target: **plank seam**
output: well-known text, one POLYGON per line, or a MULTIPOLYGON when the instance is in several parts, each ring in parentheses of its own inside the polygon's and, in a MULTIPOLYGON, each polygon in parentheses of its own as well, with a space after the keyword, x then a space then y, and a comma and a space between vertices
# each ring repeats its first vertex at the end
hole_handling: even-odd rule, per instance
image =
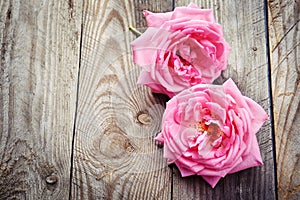
POLYGON ((272 82, 271 63, 271 58, 270 54, 271 52, 270 45, 269 41, 270 43, 269 37, 270 39, 269 31, 268 2, 268 0, 264 0, 264 4, 265 26, 266 49, 267 58, 268 74, 268 88, 270 109, 270 124, 271 130, 272 144, 273 152, 274 178, 275 196, 276 200, 278 200, 278 194, 277 177, 277 173, 276 156, 276 152, 275 135, 274 116, 273 98, 272 91, 272 82))
MULTIPOLYGON (((71 200, 72 194, 72 182, 73 176, 74 160, 75 142, 76 130, 76 126, 78 110, 79 89, 80 73, 81 65, 82 53, 82 49, 83 31, 83 9, 82 11, 81 21, 80 34, 79 49, 78 68, 77 78, 76 95, 75 108, 74 119, 73 130, 71 152, 71 157, 70 162, 71 162, 70 167, 70 171, 69 190, 69 200, 71 200)), ((83 4, 82 2, 82 6, 83 8, 83 4)))
POLYGON ((174 168, 172 165, 171 170, 171 200, 173 200, 173 192, 174 178, 173 180, 174 174, 174 168))
POLYGON ((175 7, 175 0, 172 0, 172 11, 174 11, 175 7))

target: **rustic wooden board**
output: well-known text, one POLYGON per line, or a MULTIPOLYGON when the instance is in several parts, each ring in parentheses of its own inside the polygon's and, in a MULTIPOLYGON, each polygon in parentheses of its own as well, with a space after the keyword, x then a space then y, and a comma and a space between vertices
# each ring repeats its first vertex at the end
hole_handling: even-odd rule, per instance
POLYGON ((69 195, 72 139, 75 110, 79 56, 79 43, 81 16, 81 5, 71 1, 35 1, 0 1, 0 43, 1 47, 0 74, 0 199, 67 199, 69 195))
POLYGON ((284 1, 272 0, 268 1, 270 50, 271 64, 274 114, 276 141, 278 193, 279 199, 300 199, 300 139, 299 135, 300 125, 300 108, 299 104, 300 100, 300 44, 300 0, 292 1, 293 0, 284 1))
POLYGON ((149 1, 125 1, 113 0, 97 1, 89 0, 84 2, 84 16, 82 38, 81 60, 78 102, 78 113, 76 126, 75 149, 72 192, 72 199, 171 199, 171 172, 162 156, 162 149, 154 143, 153 139, 160 129, 160 122, 164 107, 164 100, 153 96, 146 87, 137 86, 136 82, 140 69, 132 63, 130 43, 136 37, 128 30, 128 26, 132 25, 140 28, 144 26, 145 22, 141 15, 142 9, 151 8, 161 10, 165 7, 170 8, 172 4, 162 0, 154 3, 149 1))
MULTIPOLYGON (((152 140, 160 130, 160 122, 166 100, 165 96, 153 95, 147 88, 135 85, 140 69, 132 63, 130 44, 136 37, 128 31, 128 25, 132 25, 142 30, 147 26, 141 11, 146 9, 156 12, 171 11, 173 6, 188 5, 190 0, 151 0, 57 1, 52 0, 40 1, 8 1, 0 1, 0 43, 1 47, 0 74, 0 199, 68 199, 70 191, 71 199, 275 199, 275 175, 271 132, 272 124, 268 120, 257 135, 265 166, 250 169, 227 176, 213 189, 199 177, 181 178, 176 166, 167 166, 162 154, 162 149, 152 140), (71 162, 73 129, 74 123, 76 129, 74 148, 74 158, 71 162), (78 105, 75 103, 78 91, 78 105), (77 91, 77 81, 79 77, 79 87, 77 91)), ((227 40, 232 47, 228 69, 217 82, 222 82, 230 76, 236 82, 243 93, 257 101, 270 113, 270 98, 268 82, 272 81, 272 88, 277 156, 278 190, 279 199, 300 199, 299 128, 300 121, 299 102, 300 97, 299 90, 299 0, 291 1, 268 0, 266 6, 262 0, 242 1, 199 0, 194 2, 204 8, 213 8, 218 22, 222 24, 227 40), (269 43, 271 61, 271 81, 268 76, 267 41, 265 35, 265 28, 269 28, 269 43), (268 27, 263 10, 268 9, 268 27)))
MULTIPOLYGON (((217 22, 223 26, 225 37, 232 48, 229 60, 227 72, 223 73, 223 78, 219 79, 218 82, 223 82, 230 76, 237 84, 243 94, 253 99, 263 106, 267 112, 271 112, 270 110, 268 86, 268 65, 266 49, 264 7, 264 2, 259 0, 249 1, 245 0, 241 1, 221 1, 217 0, 213 1, 203 1, 199 0, 194 3, 203 8, 213 8, 217 22)), ((257 167, 249 169, 227 176, 219 182, 213 190, 201 177, 195 177, 181 178, 177 168, 174 168, 173 187, 173 199, 276 199, 273 152, 270 119, 257 134, 258 139, 264 164, 262 167, 257 167)), ((190 0, 177 0, 174 6, 188 5, 190 0)))

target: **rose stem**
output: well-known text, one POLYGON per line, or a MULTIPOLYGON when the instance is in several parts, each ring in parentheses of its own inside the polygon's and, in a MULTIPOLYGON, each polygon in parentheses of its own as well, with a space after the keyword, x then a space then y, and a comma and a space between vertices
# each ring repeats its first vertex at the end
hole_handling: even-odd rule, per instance
POLYGON ((143 33, 140 32, 135 28, 130 25, 129 26, 129 30, 133 32, 135 35, 139 36, 143 33))

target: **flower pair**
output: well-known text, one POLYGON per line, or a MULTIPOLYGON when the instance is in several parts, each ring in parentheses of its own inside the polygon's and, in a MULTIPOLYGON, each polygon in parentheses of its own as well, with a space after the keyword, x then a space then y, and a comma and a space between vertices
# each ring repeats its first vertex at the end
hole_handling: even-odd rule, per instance
POLYGON ((186 7, 177 7, 173 12, 161 13, 152 13, 148 11, 143 11, 147 21, 148 29, 132 43, 133 55, 133 61, 142 68, 138 83, 150 87, 153 92, 166 94, 172 99, 168 101, 162 121, 162 131, 155 139, 164 144, 164 157, 168 159, 168 164, 175 163, 183 176, 201 175, 213 188, 222 176, 251 167, 261 165, 262 161, 256 137, 256 133, 268 117, 265 111, 254 101, 242 95, 233 81, 229 79, 222 85, 213 85, 212 83, 226 68, 230 48, 223 36, 222 27, 214 21, 212 9, 199 9, 195 4, 191 4, 186 7))

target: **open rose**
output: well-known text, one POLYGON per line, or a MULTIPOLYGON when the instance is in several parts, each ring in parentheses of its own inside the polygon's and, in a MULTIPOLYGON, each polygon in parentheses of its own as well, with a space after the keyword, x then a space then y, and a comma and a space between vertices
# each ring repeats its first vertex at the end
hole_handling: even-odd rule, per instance
POLYGON ((168 159, 168 164, 175 163, 184 177, 195 174, 200 175, 213 187, 216 185, 220 178, 228 174, 232 173, 255 166, 262 165, 262 160, 259 149, 257 140, 255 135, 262 125, 268 118, 268 116, 261 106, 249 98, 242 95, 233 81, 229 79, 222 85, 200 84, 187 89, 172 98, 168 103, 162 121, 162 131, 155 139, 164 144, 164 157, 168 159))
POLYGON ((148 11, 144 11, 148 27, 146 31, 131 44, 133 52, 133 61, 143 68, 137 83, 146 85, 151 88, 153 92, 166 94, 171 97, 183 90, 199 83, 212 83, 220 74, 222 70, 226 69, 227 60, 230 48, 225 39, 224 41, 222 27, 215 22, 212 10, 208 9, 199 9, 195 4, 191 4, 187 7, 177 7, 173 12, 161 13, 153 13, 148 11))

